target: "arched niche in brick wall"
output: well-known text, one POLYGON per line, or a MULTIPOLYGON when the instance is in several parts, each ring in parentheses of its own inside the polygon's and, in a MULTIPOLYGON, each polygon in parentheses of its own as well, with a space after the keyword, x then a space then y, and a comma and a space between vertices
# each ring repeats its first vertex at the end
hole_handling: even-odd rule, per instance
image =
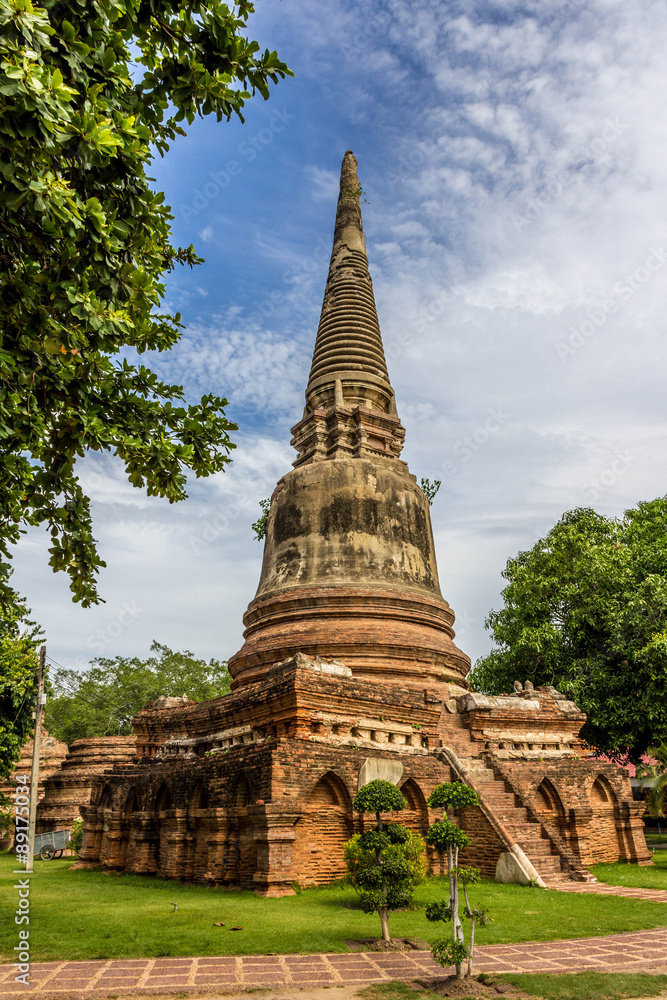
POLYGON ((185 836, 183 863, 183 877, 188 880, 193 878, 200 879, 209 874, 210 869, 215 866, 215 847, 211 843, 217 824, 208 814, 210 800, 206 782, 201 778, 195 785, 189 797, 187 815, 187 828, 185 836))
POLYGON ((209 808, 209 797, 206 783, 201 779, 196 785, 190 797, 188 812, 189 818, 196 818, 198 813, 209 808))
POLYGON ((421 789, 415 780, 410 778, 399 787, 406 801, 406 808, 396 817, 398 822, 410 829, 424 835, 428 828, 428 810, 425 797, 421 789))
POLYGON ((159 815, 166 812, 172 808, 172 797, 171 792, 167 784, 163 781, 160 786, 154 800, 154 809, 153 811, 159 815))
POLYGON ((623 833, 621 828, 617 797, 605 774, 597 774, 591 784, 589 793, 592 810, 589 838, 589 850, 591 857, 591 863, 614 862, 625 856, 623 833))
POLYGON ((113 792, 109 784, 106 784, 102 790, 99 798, 97 807, 99 811, 109 810, 113 809, 114 803, 113 796, 113 792))
POLYGON ((134 814, 138 812, 140 805, 137 790, 133 787, 128 790, 121 808, 119 851, 119 862, 121 866, 126 867, 128 862, 131 858, 133 851, 130 847, 132 839, 132 822, 134 814))
POLYGON ((166 876, 170 873, 172 847, 170 840, 173 822, 171 815, 173 802, 171 790, 163 780, 154 799, 153 814, 152 835, 151 839, 154 844, 155 855, 154 859, 157 873, 166 876))
POLYGON ((550 779, 545 777, 537 788, 535 803, 536 808, 544 820, 548 823, 569 843, 570 839, 570 833, 565 809, 560 794, 550 779))
POLYGON ((353 834, 353 814, 351 798, 343 781, 332 771, 327 771, 315 784, 308 795, 303 812, 295 827, 296 836, 293 855, 294 879, 303 885, 325 884, 346 875, 346 867, 343 855, 344 844, 353 834))
POLYGON ((229 816, 224 844, 222 849, 221 876, 223 883, 238 885, 251 885, 257 866, 257 843, 255 837, 255 827, 247 809, 257 800, 246 774, 242 772, 231 786, 228 793, 229 816))

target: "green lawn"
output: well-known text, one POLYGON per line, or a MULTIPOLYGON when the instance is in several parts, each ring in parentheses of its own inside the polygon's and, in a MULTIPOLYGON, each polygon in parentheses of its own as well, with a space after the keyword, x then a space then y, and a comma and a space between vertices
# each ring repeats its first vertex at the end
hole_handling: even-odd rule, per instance
MULTIPOLYGON (((275 953, 346 952, 346 940, 379 935, 379 918, 362 913, 353 890, 338 885, 310 890, 283 899, 263 899, 248 891, 237 892, 138 876, 107 874, 99 870, 70 870, 71 859, 37 863, 31 882, 31 949, 34 960, 275 953), (214 922, 225 922, 225 928, 213 927, 214 922)), ((659 927, 667 924, 667 904, 639 900, 561 893, 486 881, 474 889, 474 899, 489 908, 495 922, 477 932, 479 943, 498 943, 588 936, 659 927)), ((416 892, 414 909, 391 914, 391 934, 431 939, 439 935, 424 917, 424 905, 447 894, 446 881, 433 878, 416 892)), ((13 888, 13 857, 0 854, 0 949, 5 962, 12 958, 17 934, 13 919, 17 893, 13 888)))
POLYGON ((602 864, 595 866, 591 869, 599 881, 613 885, 660 889, 667 889, 667 851, 656 851, 653 856, 653 866, 639 866, 635 864, 602 864))

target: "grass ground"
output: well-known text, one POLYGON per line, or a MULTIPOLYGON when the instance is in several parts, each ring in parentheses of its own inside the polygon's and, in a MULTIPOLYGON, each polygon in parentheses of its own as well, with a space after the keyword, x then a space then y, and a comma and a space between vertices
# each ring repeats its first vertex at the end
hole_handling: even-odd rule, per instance
MULTIPOLYGON (((280 899, 263 899, 250 892, 236 892, 139 876, 107 874, 99 870, 70 870, 71 859, 37 862, 31 882, 31 948, 33 960, 279 953, 346 952, 346 940, 378 935, 379 918, 362 913, 352 889, 338 885, 315 889, 280 899)), ((489 909, 494 922, 478 931, 479 943, 501 943, 590 936, 659 927, 667 924, 667 904, 642 900, 563 893, 485 881, 473 891, 475 900, 489 909)), ((434 878, 418 889, 412 909, 391 914, 392 935, 426 938, 437 936, 423 915, 426 904, 447 895, 446 881, 434 878)), ((0 949, 5 961, 12 958, 16 932, 13 916, 17 901, 13 856, 0 854, 0 949)))
POLYGON ((653 856, 653 866, 640 866, 633 864, 600 864, 591 869, 599 881, 613 885, 660 889, 667 889, 667 851, 656 851, 653 856))
MULTIPOLYGON (((533 975, 506 975, 493 977, 494 982, 501 980, 510 983, 523 992, 547 1000, 619 1000, 627 998, 655 996, 658 992, 667 988, 667 975, 655 976, 644 974, 607 974, 592 972, 564 975, 545 974, 533 975)), ((403 983, 393 982, 371 986, 359 991, 358 996, 365 1000, 443 1000, 442 995, 431 991, 418 991, 403 983)))

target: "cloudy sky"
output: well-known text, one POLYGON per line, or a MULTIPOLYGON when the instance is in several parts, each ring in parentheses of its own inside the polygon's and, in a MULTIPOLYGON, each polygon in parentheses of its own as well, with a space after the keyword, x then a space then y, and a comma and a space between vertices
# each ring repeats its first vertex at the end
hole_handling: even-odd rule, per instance
POLYGON ((242 615, 257 585, 262 551, 251 531, 261 500, 290 467, 289 428, 300 416, 327 268, 341 157, 348 147, 358 156, 369 257, 389 367, 407 437, 404 455, 416 475, 444 480, 432 511, 443 593, 456 612, 458 642, 474 659, 491 648, 484 617, 500 604, 501 573, 507 558, 532 545, 568 509, 584 505, 610 515, 666 492, 667 66, 667 11, 663 3, 640 0, 498 0, 494 2, 415 0, 260 0, 248 34, 280 52, 296 76, 276 86, 267 104, 258 97, 248 105, 246 125, 200 121, 152 171, 173 209, 175 243, 196 245, 207 264, 173 277, 167 304, 183 313, 188 330, 171 356, 152 359, 160 374, 183 384, 191 398, 213 391, 228 396, 228 415, 239 423, 233 466, 212 479, 192 483, 190 500, 173 508, 128 486, 112 458, 91 460, 84 466, 101 550, 108 564, 99 581, 105 604, 87 611, 71 604, 66 581, 48 569, 45 538, 33 533, 19 546, 14 580, 47 632, 49 655, 64 665, 85 665, 93 655, 146 654, 152 639, 205 656, 229 657, 242 643, 242 615))

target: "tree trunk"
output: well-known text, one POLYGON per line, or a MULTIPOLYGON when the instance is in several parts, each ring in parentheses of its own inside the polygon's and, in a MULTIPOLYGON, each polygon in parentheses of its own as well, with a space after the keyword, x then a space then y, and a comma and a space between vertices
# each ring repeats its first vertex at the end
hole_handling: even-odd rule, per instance
POLYGON ((454 940, 463 942, 464 938, 462 924, 459 915, 459 887, 457 874, 459 849, 456 846, 454 854, 453 892, 452 911, 453 930, 454 940))
POLYGON ((467 975, 469 978, 472 974, 473 963, 474 945, 476 918, 471 915, 470 945, 469 947, 467 971, 467 975))
POLYGON ((378 912, 381 920, 382 937, 382 941, 388 942, 391 940, 388 926, 388 910, 386 906, 382 906, 378 912))

